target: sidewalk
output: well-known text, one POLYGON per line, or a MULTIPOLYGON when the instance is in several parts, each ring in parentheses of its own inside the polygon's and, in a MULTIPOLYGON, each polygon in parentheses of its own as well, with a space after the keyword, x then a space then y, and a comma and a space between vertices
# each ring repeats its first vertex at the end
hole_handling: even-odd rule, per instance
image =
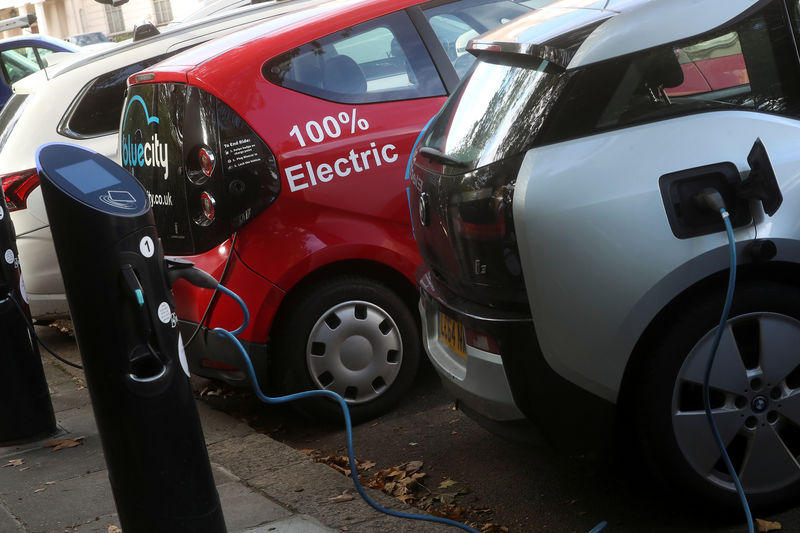
MULTIPOLYGON (((304 454, 255 431, 229 416, 197 402, 208 450, 229 533, 317 533, 344 531, 356 533, 379 532, 409 532, 432 533, 458 530, 444 525, 394 518, 375 511, 358 497, 350 480, 327 466, 314 462, 304 454), (341 502, 331 501, 346 490, 354 496, 354 500, 341 502)), ((81 371, 64 365, 42 350, 42 358, 59 429, 58 435, 40 441, 0 448, 0 533, 88 532, 119 533, 120 527, 89 397, 81 371), (78 439, 81 445, 55 451, 44 444, 55 439, 78 439)), ((37 332, 45 343, 69 360, 79 363, 80 359, 73 339, 52 328, 37 326, 37 332)), ((367 489, 371 497, 382 506, 410 513, 420 512, 378 491, 367 489)))

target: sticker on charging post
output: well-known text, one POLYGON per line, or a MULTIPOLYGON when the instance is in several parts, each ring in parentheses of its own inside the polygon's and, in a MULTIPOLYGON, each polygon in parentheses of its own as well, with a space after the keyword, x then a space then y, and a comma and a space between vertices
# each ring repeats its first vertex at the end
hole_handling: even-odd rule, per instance
POLYGON ((24 283, 22 276, 20 274, 20 293, 22 297, 26 304, 30 304, 29 303, 24 283))
POLYGON ((188 363, 181 334, 179 331, 178 340, 178 351, 179 361, 183 370, 188 377, 190 377, 190 371, 189 373, 188 363))
POLYGON ((163 323, 166 324, 170 323, 172 316, 172 312, 168 303, 163 301, 159 306, 157 311, 159 320, 163 323))
POLYGON ((9 249, 5 251, 4 257, 5 261, 9 264, 14 264, 14 254, 13 250, 9 249))
POLYGON ((144 257, 149 258, 153 256, 155 249, 153 241, 150 236, 144 236, 140 241, 140 252, 144 257))

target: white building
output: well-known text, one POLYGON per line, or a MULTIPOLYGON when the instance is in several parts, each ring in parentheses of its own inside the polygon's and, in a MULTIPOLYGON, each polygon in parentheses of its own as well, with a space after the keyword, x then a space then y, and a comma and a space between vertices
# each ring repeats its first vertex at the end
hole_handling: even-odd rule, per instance
POLYGON ((65 38, 73 35, 91 32, 101 32, 109 36, 132 31, 134 25, 147 21, 159 26, 181 18, 199 7, 201 0, 132 0, 121 6, 117 7, 101 4, 93 0, 43 0, 31 2, 24 0, 0 0, 0 20, 28 14, 35 14, 38 22, 30 29, 0 32, 0 37, 4 38, 31 32, 43 34, 58 38, 65 38))

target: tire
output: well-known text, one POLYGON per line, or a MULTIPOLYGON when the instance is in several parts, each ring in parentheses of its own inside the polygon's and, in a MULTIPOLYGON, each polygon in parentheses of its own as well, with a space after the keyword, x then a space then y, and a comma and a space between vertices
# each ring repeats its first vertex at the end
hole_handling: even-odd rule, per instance
MULTIPOLYGON (((282 318, 277 338, 275 357, 282 381, 278 386, 284 394, 314 389, 329 389, 345 397, 354 423, 362 422, 385 413, 404 396, 412 384, 418 369, 421 349, 420 330, 410 305, 388 286, 371 278, 352 276, 343 276, 327 279, 304 288, 294 299, 282 318)), ((319 418, 340 420, 342 416, 339 404, 328 399, 315 399, 298 403, 302 411, 319 418)))
MULTIPOLYGON (((800 390, 800 290, 793 286, 774 282, 750 281, 737 286, 730 316, 717 353, 710 379, 712 412, 732 462, 753 508, 773 509, 796 503, 800 492, 800 390)), ((635 428, 642 455, 668 488, 696 503, 733 509, 740 505, 732 479, 727 472, 705 416, 702 397, 703 376, 725 297, 725 290, 717 290, 698 299, 664 329, 663 342, 656 345, 638 386, 635 428)))

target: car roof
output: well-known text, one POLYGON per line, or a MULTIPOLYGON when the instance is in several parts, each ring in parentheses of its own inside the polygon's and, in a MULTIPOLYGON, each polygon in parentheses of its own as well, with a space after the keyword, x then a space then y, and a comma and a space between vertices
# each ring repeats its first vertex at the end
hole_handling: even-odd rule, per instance
MULTIPOLYGON (((66 65, 58 65, 48 73, 48 77, 52 78, 110 57, 115 57, 127 52, 152 45, 156 47, 158 43, 186 40, 205 35, 208 28, 225 23, 242 19, 241 24, 245 25, 250 23, 249 18, 260 14, 269 16, 270 12, 274 11, 276 15, 288 10, 295 10, 295 4, 301 5, 309 2, 322 2, 331 0, 279 0, 275 3, 257 4, 234 9, 194 21, 176 24, 168 27, 159 34, 137 41, 130 40, 121 42, 115 47, 82 54, 82 58, 66 65)), ((140 57, 141 60, 158 53, 140 57)), ((166 47, 161 53, 168 52, 166 47)))
POLYGON ((73 44, 63 40, 44 35, 36 34, 26 34, 2 39, 0 39, 0 48, 7 49, 23 45, 36 45, 42 43, 47 43, 47 44, 65 51, 79 51, 81 47, 78 47, 73 44))
POLYGON ((263 50, 266 57, 274 52, 289 50, 314 39, 371 19, 412 6, 422 3, 426 0, 317 0, 306 3, 302 8, 262 22, 203 44, 167 59, 146 72, 185 72, 212 60, 217 57, 246 45, 263 50))
POLYGON ((559 0, 530 14, 521 16, 508 24, 482 35, 471 42, 470 51, 477 54, 495 51, 527 54, 548 60, 565 69, 572 69, 708 32, 736 18, 761 0, 559 0))

